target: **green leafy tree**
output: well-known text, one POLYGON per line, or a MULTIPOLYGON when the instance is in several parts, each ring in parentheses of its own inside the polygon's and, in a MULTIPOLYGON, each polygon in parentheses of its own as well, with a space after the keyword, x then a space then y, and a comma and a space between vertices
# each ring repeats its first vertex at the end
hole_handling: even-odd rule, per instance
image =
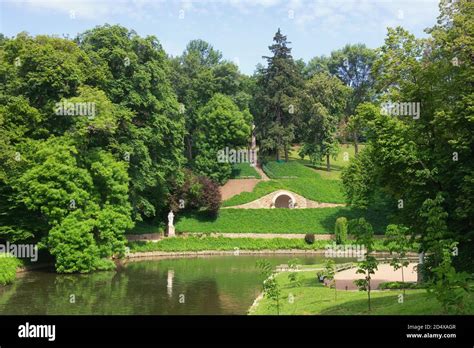
POLYGON ((354 282, 361 291, 366 291, 368 298, 368 311, 371 312, 371 279, 378 267, 378 262, 373 255, 374 249, 373 250, 374 238, 373 227, 363 218, 351 220, 349 224, 350 228, 350 233, 354 235, 357 244, 365 247, 366 251, 364 255, 364 260, 359 263, 356 273, 365 275, 363 279, 359 279, 354 282))
POLYGON ((264 57, 267 61, 267 67, 261 69, 258 75, 257 86, 258 84, 256 99, 261 105, 260 111, 256 116, 257 137, 260 142, 260 151, 265 154, 275 154, 277 159, 280 160, 280 151, 284 152, 285 160, 288 161, 289 152, 292 143, 295 138, 296 125, 295 114, 295 103, 302 84, 302 76, 293 59, 291 53, 287 39, 278 29, 273 39, 274 43, 269 48, 273 55, 264 57))
POLYGON ((329 287, 334 287, 335 295, 335 301, 337 301, 337 291, 335 275, 336 273, 335 265, 335 261, 331 259, 325 259, 324 268, 322 275, 323 275, 328 282, 329 287))
POLYGON ((339 151, 336 135, 337 127, 343 116, 348 90, 339 79, 326 73, 318 73, 306 82, 297 104, 299 117, 301 138, 303 143, 299 154, 303 157, 308 154, 313 163, 318 163, 322 158, 326 158, 326 162, 327 170, 330 171, 330 157, 336 157, 339 151))
POLYGON ((237 150, 246 146, 250 137, 252 117, 248 111, 241 112, 231 98, 222 94, 215 94, 207 104, 199 110, 196 125, 196 130, 194 136, 197 153, 194 163, 197 172, 205 175, 218 182, 223 183, 230 177, 231 171, 231 163, 219 161, 219 151, 226 151, 226 148, 237 150))
MULTIPOLYGON (((404 226, 396 225, 391 224, 387 226, 384 243, 388 248, 392 257, 390 264, 395 270, 401 269, 402 283, 406 282, 405 281, 404 276, 404 268, 409 265, 409 261, 407 255, 408 252, 413 249, 413 244, 411 236, 408 228, 404 226)), ((403 294, 405 298, 405 286, 403 283, 403 294)))
POLYGON ((263 288, 264 296, 270 299, 275 307, 276 307, 277 315, 281 314, 280 313, 280 303, 281 291, 280 286, 277 281, 275 277, 275 272, 273 266, 266 260, 257 260, 257 267, 260 269, 261 273, 265 278, 263 282, 263 288))
POLYGON ((347 240, 348 226, 347 219, 344 217, 340 217, 336 219, 335 228, 336 245, 337 244, 345 244, 347 240))

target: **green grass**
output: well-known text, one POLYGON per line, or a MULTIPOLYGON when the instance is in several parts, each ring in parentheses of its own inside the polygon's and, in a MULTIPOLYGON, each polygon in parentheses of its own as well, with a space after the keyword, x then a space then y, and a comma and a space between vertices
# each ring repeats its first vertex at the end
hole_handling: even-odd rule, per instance
MULTIPOLYGON (((316 280, 316 272, 300 272, 301 286, 293 286, 288 279, 288 273, 279 273, 277 279, 282 288, 280 306, 280 314, 289 315, 309 315, 313 314, 330 315, 364 315, 368 314, 375 315, 437 315, 443 312, 438 302, 429 297, 424 289, 406 290, 403 304, 398 302, 398 295, 403 293, 399 290, 371 291, 371 298, 372 311, 368 313, 367 292, 337 290, 337 300, 335 300, 334 290, 324 286, 316 280), (290 293, 294 298, 293 304, 288 300, 290 293)), ((250 314, 267 315, 276 315, 276 309, 268 298, 263 298, 256 309, 250 314)), ((472 294, 468 312, 474 314, 474 294, 472 294)))
POLYGON ((268 176, 268 177, 273 179, 292 178, 313 178, 317 176, 317 173, 313 170, 300 163, 296 161, 283 162, 269 161, 262 166, 262 168, 268 176))
POLYGON ((136 222, 135 226, 132 230, 126 231, 126 234, 131 235, 149 234, 154 233, 160 233, 164 232, 164 224, 163 226, 157 225, 152 224, 154 223, 144 222, 136 222))
POLYGON ((319 240, 312 244, 308 244, 302 239, 293 239, 277 238, 269 239, 212 237, 198 237, 191 236, 187 237, 180 237, 163 239, 158 242, 128 242, 131 252, 161 251, 168 252, 195 251, 214 250, 225 251, 237 248, 241 250, 272 250, 291 249, 314 250, 324 249, 324 246, 330 241, 319 240))
POLYGON ((15 257, 7 256, 3 253, 0 257, 0 285, 6 285, 11 283, 15 280, 16 276, 16 269, 22 265, 21 261, 15 257))
POLYGON ((250 164, 248 163, 240 163, 238 164, 233 164, 232 168, 231 179, 241 179, 250 178, 261 179, 261 175, 256 171, 254 167, 250 166, 250 164))
POLYGON ((384 233, 387 223, 385 214, 375 210, 365 211, 347 207, 336 207, 334 208, 306 209, 225 209, 220 211, 218 217, 214 219, 203 213, 189 213, 178 216, 178 220, 176 224, 176 231, 181 232, 188 232, 209 233, 213 232, 230 233, 314 233, 318 234, 333 233, 336 218, 343 216, 349 219, 364 217, 372 224, 376 233, 384 233))
MULTIPOLYGON (((326 164, 325 160, 315 164, 312 164, 307 155, 303 159, 298 155, 299 147, 294 147, 290 153, 289 158, 295 160, 301 164, 310 168, 311 168, 324 179, 335 180, 339 180, 342 169, 348 165, 355 155, 355 150, 353 144, 341 144, 338 155, 335 160, 332 156, 330 160, 331 166, 331 170, 329 173, 326 169, 326 164), (348 156, 346 158, 345 154, 346 152, 348 156), (347 158, 349 160, 344 160, 347 158)), ((359 152, 362 151, 365 146, 364 144, 359 144, 359 152)))
MULTIPOLYGON (((237 248, 241 250, 286 250, 290 249, 307 250, 325 250, 325 246, 332 243, 332 241, 326 240, 317 240, 312 244, 306 243, 303 238, 294 239, 280 238, 265 239, 261 238, 229 238, 225 237, 190 236, 186 237, 180 237, 163 239, 157 242, 141 241, 129 242, 130 252, 146 252, 153 251, 174 252, 215 250, 222 251, 234 250, 237 248)), ((382 241, 376 241, 374 247, 376 251, 386 251, 387 248, 383 246, 382 241)))
POLYGON ((345 199, 341 182, 334 180, 324 180, 316 178, 299 178, 297 179, 284 179, 259 182, 255 187, 252 192, 243 192, 223 202, 222 207, 228 207, 238 205, 250 202, 277 190, 284 189, 294 192, 308 199, 320 202, 331 203, 344 203, 345 199))

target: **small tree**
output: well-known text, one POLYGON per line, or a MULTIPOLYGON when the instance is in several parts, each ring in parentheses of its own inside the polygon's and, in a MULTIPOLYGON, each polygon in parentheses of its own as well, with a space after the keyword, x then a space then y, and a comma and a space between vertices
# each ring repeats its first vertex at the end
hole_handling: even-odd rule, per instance
POLYGON ((368 310, 371 311, 371 277, 377 269, 378 263, 375 257, 372 255, 373 251, 374 235, 372 226, 363 218, 350 221, 350 232, 356 237, 356 243, 366 248, 366 252, 364 256, 364 261, 360 262, 356 272, 365 275, 364 279, 359 279, 354 282, 360 291, 367 291, 368 297, 368 310))
POLYGON ((263 282, 263 290, 264 296, 270 299, 276 307, 278 316, 280 313, 280 294, 281 292, 280 287, 275 277, 275 272, 273 266, 266 260, 257 260, 257 267, 261 270, 261 274, 265 276, 265 280, 263 282))
POLYGON ((432 269, 433 277, 428 283, 427 290, 429 294, 437 299, 441 303, 444 313, 448 314, 451 310, 458 314, 463 314, 466 310, 465 306, 468 301, 468 296, 471 290, 470 289, 469 282, 472 278, 465 272, 456 272, 456 271, 452 264, 453 249, 454 251, 457 245, 457 242, 441 241, 440 242, 443 246, 442 259, 438 266, 437 266, 432 269))
POLYGON ((335 228, 335 232, 336 244, 345 244, 347 240, 347 232, 348 228, 347 223, 347 219, 344 217, 340 217, 336 219, 335 228))
POLYGON ((292 285, 292 286, 297 287, 301 284, 301 281, 300 281, 298 272, 296 272, 297 267, 299 260, 295 258, 288 261, 289 270, 290 268, 291 272, 288 274, 288 278, 292 285))
POLYGON ((325 262, 325 267, 323 272, 323 276, 328 280, 329 287, 333 286, 335 291, 335 301, 337 301, 337 292, 335 274, 336 274, 335 265, 335 261, 331 259, 326 259, 325 262))
MULTIPOLYGON (((401 269, 402 283, 404 282, 404 267, 408 267, 409 263, 407 255, 408 251, 413 247, 413 243, 410 237, 409 229, 404 226, 391 224, 387 226, 384 243, 388 248, 392 257, 390 264, 395 270, 401 269)), ((403 297, 405 297, 405 285, 403 284, 403 297)))

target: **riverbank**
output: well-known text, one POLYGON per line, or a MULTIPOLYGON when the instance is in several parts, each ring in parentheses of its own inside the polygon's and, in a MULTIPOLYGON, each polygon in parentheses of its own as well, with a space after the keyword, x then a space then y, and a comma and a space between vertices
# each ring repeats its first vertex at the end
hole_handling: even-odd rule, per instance
MULTIPOLYGON (((292 283, 288 278, 288 272, 283 272, 275 275, 280 288, 279 315, 286 315, 405 315, 437 315, 444 314, 441 306, 438 302, 428 295, 425 289, 405 290, 405 294, 402 299, 403 290, 372 290, 371 295, 371 304, 372 310, 368 312, 367 295, 366 291, 350 290, 338 290, 336 295, 335 290, 325 286, 317 280, 315 272, 299 272, 299 284, 292 283)), ((274 302, 260 294, 249 309, 248 314, 253 315, 277 315, 277 309, 274 302)), ((471 294, 471 300, 468 305, 467 313, 474 313, 474 294, 471 294)))

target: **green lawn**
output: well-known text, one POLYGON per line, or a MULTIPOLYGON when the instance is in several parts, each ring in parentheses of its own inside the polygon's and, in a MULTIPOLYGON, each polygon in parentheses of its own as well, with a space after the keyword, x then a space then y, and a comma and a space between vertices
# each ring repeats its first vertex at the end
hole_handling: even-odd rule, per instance
POLYGON ((186 237, 167 238, 156 242, 129 242, 130 252, 160 251, 169 252, 192 251, 217 250, 223 251, 228 250, 234 250, 237 248, 241 250, 269 250, 290 249, 313 250, 322 250, 330 241, 319 240, 312 244, 308 244, 302 239, 292 239, 278 238, 268 239, 211 237, 196 237, 190 236, 186 237))
POLYGON ((144 234, 159 233, 163 233, 164 231, 164 224, 161 226, 146 222, 136 222, 134 228, 130 230, 126 231, 126 234, 137 235, 144 234))
POLYGON ((343 216, 349 219, 364 217, 372 224, 376 233, 383 233, 387 224, 386 215, 379 211, 372 210, 366 211, 356 209, 348 207, 336 207, 334 208, 304 209, 224 209, 219 212, 219 216, 214 219, 202 213, 188 213, 177 216, 176 231, 181 232, 189 232, 208 233, 212 232, 231 233, 314 233, 318 234, 333 233, 336 218, 343 216))
MULTIPOLYGON (((337 291, 337 300, 335 300, 334 290, 324 286, 316 280, 316 271, 300 272, 301 286, 293 286, 288 279, 288 273, 280 273, 277 278, 282 287, 280 306, 280 314, 287 315, 309 315, 313 314, 330 315, 364 315, 368 314, 377 315, 437 315, 442 313, 441 307, 437 301, 427 295, 425 289, 407 290, 403 303, 399 303, 398 296, 402 291, 398 290, 373 291, 371 295, 372 299, 372 311, 368 313, 367 298, 367 293, 360 291, 347 291, 341 290, 337 291)), ((260 301, 255 311, 249 314, 268 315, 276 315, 276 308, 269 299, 265 298, 260 301)), ((469 308, 469 313, 474 313, 474 293, 469 308)))
MULTIPOLYGON (((350 163, 350 160, 354 158, 355 154, 354 146, 351 144, 341 144, 339 150, 338 156, 334 159, 331 157, 330 161, 331 165, 331 170, 329 173, 326 169, 326 164, 325 160, 313 165, 310 161, 308 156, 305 156, 303 160, 298 154, 299 148, 295 146, 290 153, 289 158, 297 161, 301 164, 313 169, 317 173, 324 179, 335 180, 339 180, 342 169, 350 163), (347 152, 347 156, 345 155, 347 152)), ((364 144, 359 144, 359 152, 362 151, 365 146, 364 144)))
POLYGON ((307 167, 296 161, 283 162, 269 161, 262 166, 262 168, 269 177, 273 179, 292 178, 313 178, 317 176, 316 172, 314 170, 307 167))
MULTIPOLYGON (((327 240, 315 240, 313 244, 306 243, 303 238, 292 239, 282 238, 262 239, 264 238, 237 238, 201 236, 188 236, 186 237, 178 236, 174 238, 166 238, 157 242, 145 241, 136 241, 127 243, 131 252, 143 252, 156 251, 171 252, 194 251, 216 250, 221 251, 235 250, 237 248, 240 250, 287 250, 291 249, 304 250, 325 250, 325 246, 334 242, 327 240)), ((387 247, 383 245, 383 240, 376 240, 374 244, 375 251, 387 251, 387 247)), ((302 265, 303 269, 311 266, 302 265)), ((311 267, 316 267, 312 264, 311 267)))
POLYGON ((254 167, 250 166, 250 164, 248 163, 240 163, 238 164, 233 164, 232 168, 231 179, 241 179, 250 178, 261 179, 261 175, 256 171, 254 167))

